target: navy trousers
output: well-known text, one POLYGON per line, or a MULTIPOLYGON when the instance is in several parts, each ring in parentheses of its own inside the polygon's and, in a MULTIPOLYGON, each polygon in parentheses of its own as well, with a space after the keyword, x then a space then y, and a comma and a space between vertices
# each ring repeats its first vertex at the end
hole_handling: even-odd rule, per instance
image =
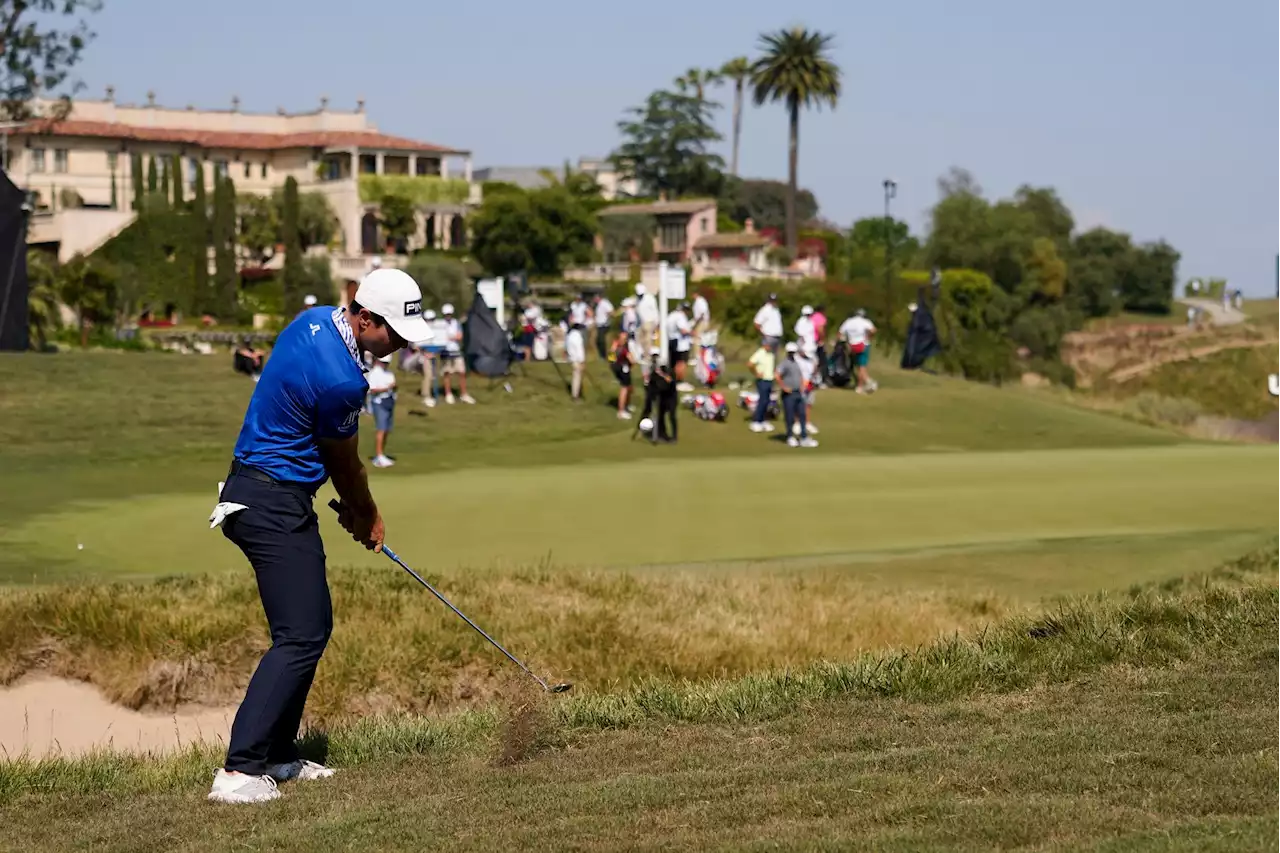
POLYGON ((248 508, 231 515, 222 527, 225 536, 242 550, 253 567, 272 642, 253 675, 232 726, 225 770, 262 776, 267 765, 297 760, 296 738, 313 677, 332 630, 332 606, 326 577, 325 556, 311 492, 298 485, 258 481, 242 474, 233 474, 224 485, 221 501, 245 504, 248 508))
POLYGON ((805 403, 805 395, 798 392, 790 392, 782 394, 782 400, 786 425, 786 433, 789 438, 793 436, 794 424, 799 423, 800 427, 800 438, 807 438, 807 413, 805 403))
POLYGON ((752 421, 759 423, 764 423, 770 402, 773 384, 773 380, 769 379, 758 379, 756 381, 756 387, 758 396, 758 400, 753 414, 752 421))

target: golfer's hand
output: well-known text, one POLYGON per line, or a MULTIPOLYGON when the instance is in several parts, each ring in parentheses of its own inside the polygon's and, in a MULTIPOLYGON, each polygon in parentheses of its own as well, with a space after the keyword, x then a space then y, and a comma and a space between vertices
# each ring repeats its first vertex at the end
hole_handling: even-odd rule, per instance
POLYGON ((349 531, 352 535, 353 539, 368 549, 377 553, 381 551, 384 537, 384 526, 380 514, 375 508, 371 514, 353 514, 353 523, 349 531))

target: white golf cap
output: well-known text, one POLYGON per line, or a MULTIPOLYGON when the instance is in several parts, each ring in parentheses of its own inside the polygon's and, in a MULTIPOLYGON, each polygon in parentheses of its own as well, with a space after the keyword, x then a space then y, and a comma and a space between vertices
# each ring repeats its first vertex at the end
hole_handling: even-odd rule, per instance
POLYGON ((646 289, 644 285, 638 283, 635 287, 635 293, 638 295, 643 295, 646 293, 646 289))
POLYGON ((804 305, 801 310, 801 315, 811 315, 814 310, 811 305, 804 305))
POLYGON ((355 294, 355 301, 368 310, 383 317, 395 332, 408 343, 415 343, 430 339, 431 332, 422 315, 422 295, 418 285, 411 276, 399 269, 378 269, 363 278, 355 294))
POLYGON ((317 305, 317 297, 309 293, 304 299, 304 305, 309 307, 317 305))
POLYGON ((662 352, 661 348, 655 346, 651 348, 650 353, 651 356, 661 356, 662 352))
POLYGON ((798 345, 794 342, 788 342, 785 346, 785 351, 788 353, 798 353, 798 345))
POLYGON ((426 309, 423 313, 424 319, 428 321, 435 320, 437 315, 435 311, 430 309, 426 309))
POLYGON ((392 361, 392 355, 387 355, 379 358, 378 359, 379 362, 385 364, 390 364, 392 361))
POLYGON ((450 315, 454 313, 454 309, 453 305, 449 303, 445 303, 442 307, 441 312, 445 315, 450 315))
POLYGON ((375 256, 371 260, 371 267, 374 269, 379 269, 382 265, 382 261, 380 257, 375 256))

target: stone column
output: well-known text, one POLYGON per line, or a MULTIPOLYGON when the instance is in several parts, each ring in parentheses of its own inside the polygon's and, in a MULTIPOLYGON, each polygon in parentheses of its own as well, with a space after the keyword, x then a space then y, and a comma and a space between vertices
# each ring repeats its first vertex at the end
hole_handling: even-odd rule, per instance
POLYGON ((417 154, 409 154, 409 161, 408 170, 410 176, 416 176, 417 172, 417 164, 418 158, 417 154))
POLYGON ((378 151, 375 156, 376 160, 375 165, 375 173, 379 175, 385 174, 384 167, 384 152, 378 151))
POLYGON ((467 156, 464 160, 464 178, 468 184, 472 182, 472 160, 471 156, 467 156))
POLYGON ((449 173, 449 166, 447 157, 441 156, 439 161, 440 163, 440 177, 443 179, 448 179, 449 173))

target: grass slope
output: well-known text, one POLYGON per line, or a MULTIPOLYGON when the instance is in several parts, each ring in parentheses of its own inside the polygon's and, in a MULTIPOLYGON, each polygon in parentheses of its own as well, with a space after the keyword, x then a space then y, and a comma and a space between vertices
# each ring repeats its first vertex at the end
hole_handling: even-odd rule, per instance
POLYGON ((117 756, 0 764, 0 824, 16 849, 125 848, 159 843, 189 849, 339 849, 440 847, 459 850, 812 849, 920 849, 1212 850, 1273 848, 1276 831, 1276 560, 1274 548, 1205 577, 1106 600, 1077 601, 1047 618, 1014 618, 973 639, 939 642, 916 651, 714 683, 654 683, 623 695, 572 698, 544 707, 541 723, 514 735, 502 733, 497 712, 465 714, 440 720, 370 721, 311 741, 345 771, 329 783, 291 786, 281 802, 251 810, 210 807, 202 797, 215 754, 202 751, 158 761, 117 756))
POLYGON ((1167 364, 1140 378, 1111 386, 1111 392, 1121 396, 1130 396, 1144 392, 1193 401, 1208 414, 1245 419, 1257 419, 1276 412, 1278 403, 1268 390, 1268 376, 1276 371, 1280 348, 1273 344, 1225 350, 1197 359, 1167 364))

